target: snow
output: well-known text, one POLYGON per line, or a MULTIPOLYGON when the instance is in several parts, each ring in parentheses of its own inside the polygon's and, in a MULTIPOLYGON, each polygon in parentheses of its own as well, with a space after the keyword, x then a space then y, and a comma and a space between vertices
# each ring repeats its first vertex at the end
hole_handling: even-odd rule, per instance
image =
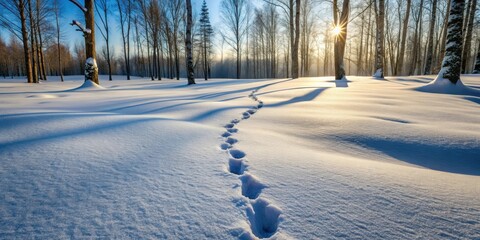
MULTIPOLYGON (((336 81, 331 78, 314 78, 262 80, 246 80, 214 79, 186 87, 186 81, 142 79, 103 81, 101 89, 77 75, 61 83, 55 78, 37 85, 26 84, 24 79, 0 80, 0 226, 0 238, 90 238, 245 239, 265 238, 284 239, 476 239, 480 238, 480 135, 480 96, 473 94, 431 94, 430 76, 389 78, 380 82, 368 77, 349 77, 348 81, 336 81)), ((464 75, 461 80, 474 91, 480 88, 480 75, 464 75)))
POLYGON ((383 79, 383 69, 379 68, 381 69, 377 69, 373 76, 375 78, 379 79, 383 79))
POLYGON ((480 97, 480 90, 465 86, 461 80, 457 81, 454 85, 450 80, 443 78, 443 73, 447 69, 442 69, 436 78, 428 84, 424 86, 417 87, 416 89, 420 91, 435 93, 453 94, 462 95, 470 95, 480 97))

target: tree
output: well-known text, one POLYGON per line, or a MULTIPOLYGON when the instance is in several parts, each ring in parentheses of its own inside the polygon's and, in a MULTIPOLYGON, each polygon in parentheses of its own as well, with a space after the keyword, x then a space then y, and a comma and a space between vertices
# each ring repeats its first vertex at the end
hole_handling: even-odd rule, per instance
POLYGON ((376 31, 376 45, 375 66, 375 70, 374 77, 381 79, 385 78, 384 77, 384 65, 385 57, 384 36, 384 32, 385 10, 385 0, 374 0, 375 7, 376 23, 377 28, 376 31), (377 4, 378 1, 378 6, 377 4))
POLYGON ((110 46, 109 39, 110 35, 108 18, 109 14, 109 10, 108 1, 106 0, 96 0, 95 3, 96 10, 100 19, 101 23, 104 30, 102 30, 102 28, 98 27, 103 38, 104 38, 106 46, 106 59, 108 67, 109 81, 112 81, 112 66, 111 61, 110 46))
POLYGON ((26 15, 26 4, 25 0, 13 0, 9 1, 0 1, 0 6, 10 14, 0 14, 0 22, 1 26, 6 28, 15 36, 22 41, 23 45, 24 58, 27 80, 28 83, 34 83, 32 69, 32 64, 29 45, 28 42, 28 37, 26 15), (10 20, 7 15, 13 15, 19 20, 18 22, 10 20), (20 26, 18 24, 19 21, 20 26))
POLYGON ((465 33, 464 31, 465 37, 465 39, 463 47, 462 56, 462 73, 467 73, 467 69, 470 58, 471 50, 471 46, 473 29, 475 14, 477 6, 477 0, 469 0, 470 4, 468 7, 468 12, 467 10, 468 15, 465 16, 465 20, 466 20, 464 25, 465 33))
POLYGON ((224 23, 230 32, 230 34, 225 36, 225 39, 229 45, 233 48, 236 54, 236 77, 238 80, 241 76, 241 53, 243 40, 245 32, 246 22, 246 10, 247 0, 222 0, 221 11, 222 16, 224 23))
POLYGON ((210 61, 209 55, 211 51, 213 29, 211 25, 209 15, 209 11, 205 0, 204 0, 202 5, 201 14, 199 22, 200 22, 200 34, 201 40, 202 56, 202 60, 204 79, 207 80, 210 76, 209 77, 210 69, 210 64, 209 59, 210 61))
POLYGON ((476 60, 473 72, 475 74, 480 74, 480 41, 479 39, 478 44, 477 53, 476 60))
POLYGON ((79 21, 73 20, 71 24, 77 26, 79 31, 83 32, 85 40, 85 52, 86 56, 85 71, 85 81, 89 80, 99 85, 98 74, 98 69, 96 61, 95 37, 94 4, 94 0, 85 0, 85 6, 82 6, 78 1, 74 0, 69 0, 81 9, 84 14, 86 23, 85 28, 79 21))
POLYGON ((295 13, 295 38, 293 46, 292 59, 292 78, 296 79, 299 75, 298 53, 299 48, 300 28, 300 18, 301 4, 301 0, 296 0, 296 5, 295 3, 296 8, 295 13))
POLYGON ((37 42, 35 38, 36 34, 35 33, 35 27, 33 15, 33 10, 31 2, 31 0, 28 0, 29 9, 28 7, 28 9, 30 26, 30 36, 31 52, 32 66, 32 70, 33 82, 35 83, 39 83, 39 81, 37 69, 37 61, 38 59, 36 55, 37 51, 36 44, 37 46, 37 42))
POLYGON ((427 52, 424 74, 427 75, 431 74, 431 70, 433 58, 433 42, 435 26, 436 16, 437 4, 437 0, 432 0, 432 6, 431 13, 430 26, 428 39, 427 52))
POLYGON ((186 48, 186 52, 187 58, 186 56, 187 64, 187 71, 188 85, 195 84, 194 73, 194 69, 192 55, 192 17, 192 9, 191 0, 186 0, 187 14, 186 36, 185 42, 186 48))
POLYGON ((462 32, 463 18, 463 13, 465 5, 465 0, 452 0, 451 5, 450 14, 448 22, 448 28, 446 48, 441 70, 435 82, 443 79, 448 79, 452 84, 456 84, 460 79, 461 64, 463 36, 462 32))
POLYGON ((349 16, 350 0, 344 0, 341 12, 338 7, 338 0, 333 0, 333 4, 334 28, 336 36, 335 35, 334 50, 334 57, 335 79, 340 80, 345 79, 346 74, 343 60, 345 51, 347 32, 347 28, 349 16))
POLYGON ((60 4, 59 0, 54 0, 53 5, 53 10, 55 15, 56 29, 57 50, 57 60, 59 74, 61 78, 61 82, 63 82, 64 81, 62 65, 61 60, 61 55, 60 42, 61 34, 59 21, 60 13, 61 13, 60 8, 60 4))
POLYGON ((116 0, 117 5, 119 13, 119 20, 122 37, 123 45, 123 53, 125 65, 125 68, 127 76, 127 80, 130 80, 130 38, 131 22, 132 16, 131 18, 132 10, 132 0, 116 0))

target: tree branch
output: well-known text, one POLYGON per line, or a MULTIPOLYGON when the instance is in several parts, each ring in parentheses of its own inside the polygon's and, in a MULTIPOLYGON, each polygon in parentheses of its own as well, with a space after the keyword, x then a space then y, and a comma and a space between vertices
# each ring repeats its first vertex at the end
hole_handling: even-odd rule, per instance
POLYGON ((89 12, 87 11, 89 10, 82 5, 76 0, 68 0, 74 4, 79 8, 85 13, 89 12))
POLYGON ((71 24, 70 22, 70 25, 74 26, 74 25, 78 27, 77 31, 80 31, 84 33, 84 35, 91 34, 91 30, 87 28, 84 28, 82 24, 79 22, 75 20, 73 20, 71 24))

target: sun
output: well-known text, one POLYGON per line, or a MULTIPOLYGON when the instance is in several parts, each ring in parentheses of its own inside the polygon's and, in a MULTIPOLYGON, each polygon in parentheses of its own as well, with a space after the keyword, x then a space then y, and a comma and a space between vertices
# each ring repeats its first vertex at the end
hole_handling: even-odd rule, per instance
POLYGON ((342 28, 339 26, 334 26, 332 30, 332 33, 336 36, 337 36, 342 32, 342 28))

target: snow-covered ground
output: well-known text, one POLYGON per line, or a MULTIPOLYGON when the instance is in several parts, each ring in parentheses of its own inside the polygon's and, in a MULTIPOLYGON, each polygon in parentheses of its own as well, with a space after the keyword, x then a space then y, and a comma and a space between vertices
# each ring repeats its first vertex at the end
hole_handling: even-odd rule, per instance
POLYGON ((335 82, 330 78, 315 78, 263 80, 212 80, 187 87, 184 81, 167 80, 151 81, 145 79, 102 81, 102 88, 83 85, 82 76, 70 77, 62 84, 56 78, 37 85, 28 85, 19 80, 0 79, 0 239, 53 238, 245 239, 270 237, 281 239, 480 239, 480 75, 462 76, 463 82, 474 90, 449 94, 430 93, 421 87, 435 77, 404 77, 376 80, 370 77, 349 77, 349 81, 335 82))

